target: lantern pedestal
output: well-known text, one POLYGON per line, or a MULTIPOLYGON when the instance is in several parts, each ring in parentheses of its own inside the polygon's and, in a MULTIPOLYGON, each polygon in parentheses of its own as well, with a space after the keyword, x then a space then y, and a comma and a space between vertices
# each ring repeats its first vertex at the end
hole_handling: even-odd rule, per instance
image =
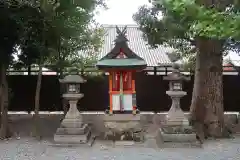
POLYGON ((191 147, 193 145, 191 144, 198 145, 196 137, 196 134, 192 127, 192 126, 189 125, 189 121, 188 120, 185 116, 183 111, 181 110, 180 105, 180 99, 187 94, 183 91, 166 91, 166 94, 170 96, 172 100, 172 104, 170 109, 166 117, 165 122, 161 128, 159 129, 161 141, 166 145, 166 142, 168 147, 171 142, 175 145, 178 143, 177 147, 179 144, 186 145, 186 143, 190 144, 191 147))
POLYGON ((165 125, 189 125, 189 121, 188 120, 185 116, 183 111, 181 110, 180 105, 180 99, 187 94, 183 91, 166 91, 166 94, 170 96, 172 100, 172 104, 170 110, 169 110, 165 120, 165 125))
POLYGON ((68 100, 70 105, 69 110, 67 113, 60 126, 60 128, 58 128, 55 135, 54 136, 54 141, 58 143, 68 143, 72 144, 87 143, 91 135, 90 126, 89 128, 88 124, 84 124, 83 121, 82 115, 80 113, 77 108, 77 103, 79 99, 80 99, 85 95, 81 94, 63 94, 63 97, 68 100))

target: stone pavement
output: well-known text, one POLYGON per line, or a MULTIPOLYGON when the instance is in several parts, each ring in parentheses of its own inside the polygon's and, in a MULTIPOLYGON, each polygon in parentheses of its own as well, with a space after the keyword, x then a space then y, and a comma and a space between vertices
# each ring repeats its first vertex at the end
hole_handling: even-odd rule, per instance
POLYGON ((188 149, 180 148, 159 149, 143 148, 130 148, 116 147, 116 148, 104 146, 98 143, 91 148, 81 147, 74 147, 70 148, 56 147, 49 146, 49 142, 44 141, 40 142, 34 140, 29 138, 23 138, 19 140, 0 141, 0 160, 135 160, 133 159, 140 160, 195 160, 240 160, 240 138, 224 140, 209 141, 205 143, 203 148, 192 148, 188 149))

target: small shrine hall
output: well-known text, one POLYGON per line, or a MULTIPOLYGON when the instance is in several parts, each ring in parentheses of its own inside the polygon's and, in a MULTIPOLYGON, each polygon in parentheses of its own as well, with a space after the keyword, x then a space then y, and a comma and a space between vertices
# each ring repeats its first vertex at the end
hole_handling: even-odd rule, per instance
POLYGON ((140 57, 131 50, 128 45, 128 40, 126 36, 126 26, 122 31, 116 26, 117 36, 115 40, 115 45, 111 51, 98 61, 97 65, 98 69, 102 70, 109 73, 109 110, 108 108, 109 113, 126 113, 130 112, 135 113, 137 112, 136 99, 135 80, 132 75, 137 71, 141 71, 147 67, 145 60, 140 57))

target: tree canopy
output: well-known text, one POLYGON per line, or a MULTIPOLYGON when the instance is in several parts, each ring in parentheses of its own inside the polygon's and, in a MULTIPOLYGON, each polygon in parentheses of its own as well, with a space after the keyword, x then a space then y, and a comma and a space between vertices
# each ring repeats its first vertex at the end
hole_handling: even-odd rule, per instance
MULTIPOLYGON (((58 0, 54 1, 50 0, 24 1, 18 0, 9 0, 1 2, 1 15, 6 15, 1 17, 1 24, 7 24, 5 25, 1 25, 1 37, 4 37, 9 40, 3 42, 5 48, 1 50, 5 52, 7 46, 10 46, 8 50, 10 52, 8 57, 13 54, 15 48, 19 49, 18 59, 17 64, 21 66, 37 63, 40 57, 46 57, 43 59, 53 59, 57 60, 57 58, 64 59, 64 55, 66 56, 77 52, 77 50, 85 50, 96 49, 99 45, 101 40, 98 28, 93 28, 94 22, 93 15, 94 17, 94 11, 96 7, 101 6, 105 7, 104 0, 85 1, 75 0, 58 0), (12 40, 12 44, 10 45, 10 40, 12 40), (9 42, 9 45, 4 44, 9 42)), ((2 51, 1 56, 5 55, 2 51)))
POLYGON ((15 20, 15 16, 16 16, 18 10, 15 9, 11 7, 3 1, 0 1, 0 7, 1 5, 0 14, 2 15, 0 18, 1 27, 0 28, 0 63, 8 65, 10 61, 12 58, 12 54, 15 50, 15 47, 19 39, 19 35, 20 31, 18 26, 18 22, 15 20))
POLYGON ((172 0, 153 0, 151 7, 146 6, 142 6, 137 13, 133 16, 135 21, 140 25, 140 29, 144 32, 144 36, 145 38, 151 46, 155 47, 159 44, 163 44, 168 45, 175 49, 174 53, 176 54, 177 58, 184 57, 191 60, 195 60, 196 48, 196 37, 200 36, 215 39, 220 39, 224 41, 224 49, 225 53, 230 50, 239 52, 240 46, 240 15, 239 11, 240 5, 239 1, 219 1, 217 6, 214 7, 211 5, 207 7, 202 5, 205 0, 178 0, 180 1, 172 0))

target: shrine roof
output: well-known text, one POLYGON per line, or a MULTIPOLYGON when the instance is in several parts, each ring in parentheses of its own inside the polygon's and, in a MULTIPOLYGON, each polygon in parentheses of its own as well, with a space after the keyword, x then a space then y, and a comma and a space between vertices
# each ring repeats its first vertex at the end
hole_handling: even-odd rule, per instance
POLYGON ((106 69, 110 67, 111 68, 117 67, 130 68, 137 68, 142 69, 146 67, 147 65, 145 61, 145 60, 140 57, 129 48, 128 43, 127 34, 126 36, 127 30, 127 26, 126 26, 121 30, 117 25, 116 28, 117 35, 114 41, 114 47, 103 57, 99 60, 97 64, 98 68, 106 69))
MULTIPOLYGON (((172 64, 167 54, 173 50, 172 48, 166 47, 162 45, 160 45, 156 48, 151 48, 144 39, 143 36, 143 32, 138 29, 140 28, 136 25, 127 25, 126 32, 126 36, 128 40, 128 45, 131 50, 137 55, 143 59, 144 59, 148 66, 170 65, 172 64)), ((105 56, 114 48, 115 44, 114 40, 115 40, 117 36, 117 32, 116 25, 103 25, 104 32, 103 43, 102 47, 99 52, 98 58, 99 60, 103 58, 105 56)), ((122 30, 124 29, 125 25, 118 25, 119 29, 122 30)))
POLYGON ((129 68, 127 69, 134 68, 145 68, 147 65, 145 61, 136 59, 135 58, 131 58, 129 59, 104 59, 98 62, 97 64, 99 68, 129 68))

